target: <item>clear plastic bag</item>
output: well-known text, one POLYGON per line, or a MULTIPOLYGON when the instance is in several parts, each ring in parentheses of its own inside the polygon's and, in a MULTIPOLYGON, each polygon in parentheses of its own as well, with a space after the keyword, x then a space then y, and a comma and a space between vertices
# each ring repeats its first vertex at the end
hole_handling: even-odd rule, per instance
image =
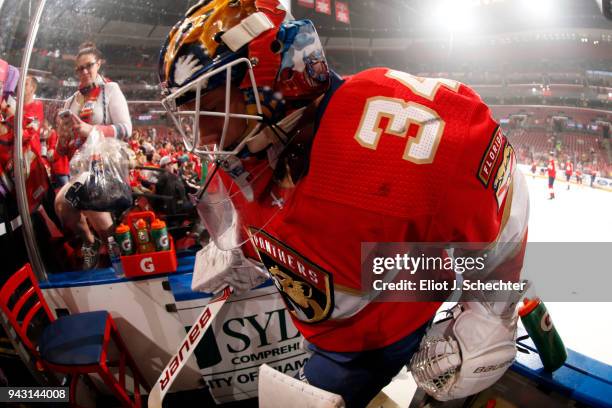
POLYGON ((132 194, 129 182, 129 158, 127 144, 117 139, 105 137, 94 128, 86 141, 74 155, 70 162, 71 181, 73 185, 66 194, 66 199, 76 208, 95 211, 122 211, 132 206, 132 194))

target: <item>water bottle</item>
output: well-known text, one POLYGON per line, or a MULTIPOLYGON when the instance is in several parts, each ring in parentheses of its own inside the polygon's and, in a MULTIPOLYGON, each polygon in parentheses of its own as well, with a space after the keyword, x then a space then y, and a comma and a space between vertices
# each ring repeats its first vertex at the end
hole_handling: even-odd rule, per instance
POLYGON ((108 239, 108 251, 112 266, 115 271, 117 277, 123 277, 124 273, 120 257, 121 255, 121 251, 119 246, 112 235, 108 239))
POLYGON ((138 249, 138 253, 144 253, 155 252, 155 245, 151 240, 147 225, 143 218, 138 219, 135 225, 136 231, 136 244, 138 249))
POLYGON ((161 220, 156 218, 152 224, 151 222, 151 234, 157 251, 168 251, 170 248, 169 238, 165 222, 161 220))
POLYGON ((567 358, 567 353, 563 342, 555 328, 548 312, 542 301, 538 298, 530 299, 525 298, 523 306, 519 310, 519 314, 524 326, 535 345, 545 370, 552 372, 561 367, 567 358))
POLYGON ((134 247, 131 236, 130 232, 130 228, 125 224, 121 224, 116 228, 115 233, 116 237, 116 241, 120 247, 122 254, 126 256, 134 254, 134 247))

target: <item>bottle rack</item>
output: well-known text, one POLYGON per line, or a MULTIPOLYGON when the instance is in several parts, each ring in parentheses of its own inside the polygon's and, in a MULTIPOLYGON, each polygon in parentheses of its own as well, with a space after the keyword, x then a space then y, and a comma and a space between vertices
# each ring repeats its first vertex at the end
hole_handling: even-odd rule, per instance
MULTIPOLYGON (((170 234, 168 236, 170 245, 170 249, 166 251, 160 251, 145 253, 138 253, 131 255, 121 256, 121 261, 124 270, 125 276, 129 278, 162 274, 176 272, 178 264, 173 240, 170 234)), ((150 211, 144 212, 132 212, 127 215, 124 222, 129 226, 131 234, 133 238, 135 248, 137 249, 135 222, 141 218, 145 220, 150 225, 156 218, 154 213, 150 211)))

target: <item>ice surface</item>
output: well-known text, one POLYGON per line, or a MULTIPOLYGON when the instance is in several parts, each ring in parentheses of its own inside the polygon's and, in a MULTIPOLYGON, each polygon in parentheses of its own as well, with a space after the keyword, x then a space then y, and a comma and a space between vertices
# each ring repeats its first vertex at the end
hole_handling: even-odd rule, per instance
MULTIPOLYGON (((589 187, 591 177, 585 177, 583 186, 572 184, 567 191, 567 184, 559 180, 555 182, 555 199, 549 201, 547 179, 526 175, 530 196, 529 242, 612 242, 612 192, 596 189, 589 187)), ((566 346, 566 347, 612 366, 612 350, 610 339, 612 335, 612 288, 610 288, 610 303, 580 302, 565 303, 559 302, 547 302, 546 304, 554 323, 566 346)), ((612 262, 608 272, 612 273, 612 262)))
MULTIPOLYGON (((590 188, 590 177, 585 177, 585 185, 581 186, 572 184, 568 192, 566 184, 558 179, 555 183, 555 200, 548 200, 548 178, 533 177, 529 174, 525 174, 530 194, 529 242, 612 242, 612 192, 590 188)), ((609 303, 561 302, 547 302, 546 306, 566 347, 612 366, 612 349, 610 339, 612 335, 612 287, 609 303)), ((400 406, 408 406, 416 390, 416 385, 410 373, 403 369, 383 391, 392 401, 400 406)), ((612 261, 609 270, 612 274, 612 261)), ((393 406, 392 402, 384 406, 393 406)))
POLYGON ((567 184, 559 180, 555 181, 555 199, 548 201, 548 180, 544 178, 534 178, 529 174, 525 174, 529 188, 530 203, 529 242, 612 242, 612 192, 602 190, 589 187, 590 177, 585 177, 585 183, 581 186, 574 184, 570 185, 570 190, 566 190, 567 184))

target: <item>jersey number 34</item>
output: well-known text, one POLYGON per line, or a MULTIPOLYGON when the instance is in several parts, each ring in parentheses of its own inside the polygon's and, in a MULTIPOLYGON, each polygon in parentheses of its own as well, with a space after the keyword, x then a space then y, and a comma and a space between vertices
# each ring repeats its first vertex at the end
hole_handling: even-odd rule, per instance
MULTIPOLYGON (((445 123, 435 110, 415 102, 407 102, 402 99, 379 96, 367 98, 366 105, 358 128, 355 134, 355 138, 362 147, 376 150, 383 130, 379 127, 382 116, 389 119, 385 132, 402 138, 406 137, 410 125, 415 123, 419 128, 416 137, 408 140, 403 155, 403 159, 417 164, 425 164, 432 163, 444 130, 445 123)), ((384 75, 396 80, 416 94, 432 101, 441 86, 457 91, 461 83, 452 80, 437 78, 420 78, 400 71, 390 70, 384 75)))

